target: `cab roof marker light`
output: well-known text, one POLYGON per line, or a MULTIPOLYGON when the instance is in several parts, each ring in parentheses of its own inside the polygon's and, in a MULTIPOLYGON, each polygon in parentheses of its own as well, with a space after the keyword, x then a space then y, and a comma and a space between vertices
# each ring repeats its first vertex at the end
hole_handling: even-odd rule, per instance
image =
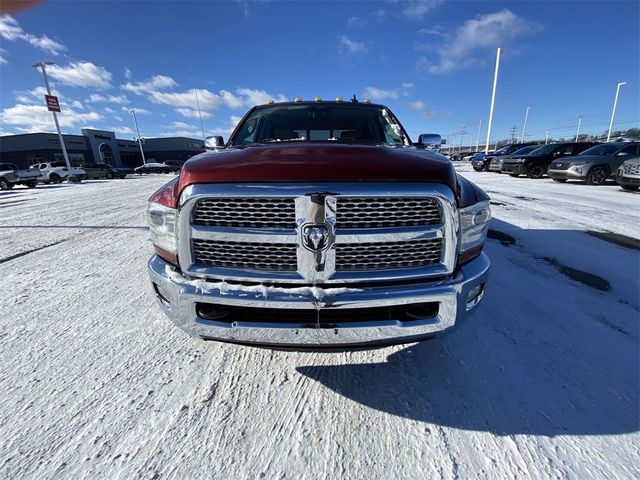
POLYGON ((322 102, 322 98, 320 96, 316 96, 314 99, 315 102, 322 102))
POLYGON ((339 96, 337 97, 336 97, 335 101, 339 103, 343 102, 343 100, 344 102, 343 97, 339 96))
POLYGON ((363 103, 368 104, 372 103, 371 102, 371 100, 367 98, 365 98, 363 102, 363 103))
POLYGON ((294 98, 294 102, 296 103, 300 103, 302 102, 302 98, 298 96, 294 98))

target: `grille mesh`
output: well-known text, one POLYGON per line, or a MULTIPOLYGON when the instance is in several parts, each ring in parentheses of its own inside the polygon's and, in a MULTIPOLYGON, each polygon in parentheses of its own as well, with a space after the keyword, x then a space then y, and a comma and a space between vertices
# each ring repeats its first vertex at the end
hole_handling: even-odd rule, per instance
POLYGON ((214 198, 199 200, 194 210, 193 217, 193 224, 197 225, 231 227, 258 228, 270 228, 295 229, 295 202, 293 198, 228 198, 222 199, 214 198))
POLYGON ((433 225, 441 222, 440 212, 436 201, 430 198, 412 197, 337 197, 337 211, 336 224, 338 228, 352 229, 373 228, 380 228, 433 225))
POLYGON ((623 169, 624 169, 624 173, 628 175, 640 175, 640 163, 633 163, 629 162, 631 163, 625 163, 623 169))
POLYGON ((378 243, 336 244, 336 271, 375 270, 388 270, 405 268, 420 267, 440 262, 442 239, 437 239, 398 242, 378 243))
POLYGON ((192 239, 193 255, 196 262, 221 268, 235 268, 253 270, 286 271, 296 271, 297 267, 296 245, 284 244, 252 243, 192 239))

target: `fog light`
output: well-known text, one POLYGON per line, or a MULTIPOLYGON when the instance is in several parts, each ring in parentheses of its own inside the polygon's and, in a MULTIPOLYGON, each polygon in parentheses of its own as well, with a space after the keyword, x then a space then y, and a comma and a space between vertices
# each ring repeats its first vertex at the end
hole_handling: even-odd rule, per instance
POLYGON ((469 310, 479 303, 483 295, 484 289, 484 283, 482 283, 470 290, 467 297, 466 309, 469 310))

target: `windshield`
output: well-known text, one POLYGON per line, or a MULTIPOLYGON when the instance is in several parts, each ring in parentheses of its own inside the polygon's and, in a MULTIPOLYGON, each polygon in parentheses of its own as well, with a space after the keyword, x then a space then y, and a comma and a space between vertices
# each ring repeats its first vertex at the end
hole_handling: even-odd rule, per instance
POLYGON ((547 154, 552 152, 557 149, 559 145, 557 144, 550 144, 543 146, 536 149, 534 151, 530 152, 530 154, 541 155, 547 154))
POLYGON ((520 149, 514 152, 513 155, 523 155, 531 153, 541 147, 539 146, 541 145, 531 145, 533 146, 528 146, 520 149))
POLYGON ((580 153, 579 155, 598 155, 596 156, 605 155, 610 155, 615 153, 620 147, 619 145, 607 144, 601 144, 588 149, 580 153))
POLYGON ((502 147, 494 152, 494 154, 498 155, 507 154, 512 146, 508 145, 503 147, 502 147))
POLYGON ((410 145, 409 138, 393 114, 387 108, 358 104, 302 104, 267 107, 254 110, 238 128, 230 140, 231 145, 246 145, 256 143, 323 141, 333 142, 383 144, 396 145, 410 145))

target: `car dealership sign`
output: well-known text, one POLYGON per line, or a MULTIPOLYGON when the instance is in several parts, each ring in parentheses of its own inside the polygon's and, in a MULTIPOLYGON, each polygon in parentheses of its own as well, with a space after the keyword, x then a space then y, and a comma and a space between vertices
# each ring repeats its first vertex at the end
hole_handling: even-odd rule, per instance
POLYGON ((60 105, 59 106, 58 96, 48 95, 44 95, 46 101, 47 107, 48 110, 52 112, 61 112, 60 105))

